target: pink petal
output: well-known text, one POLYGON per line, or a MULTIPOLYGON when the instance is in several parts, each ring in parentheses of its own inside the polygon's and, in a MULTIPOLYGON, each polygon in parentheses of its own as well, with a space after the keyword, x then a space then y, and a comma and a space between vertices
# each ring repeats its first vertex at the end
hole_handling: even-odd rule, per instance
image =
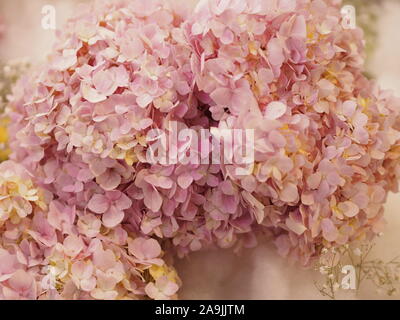
POLYGON ((107 167, 104 162, 100 159, 95 159, 90 162, 89 167, 92 172, 96 177, 99 176, 104 173, 107 169, 107 167))
POLYGON ((224 88, 219 88, 212 92, 210 96, 211 98, 216 104, 224 106, 228 106, 230 103, 232 99, 232 92, 230 89, 224 88))
POLYGON ((16 271, 13 275, 8 281, 10 287, 20 294, 24 294, 27 290, 32 290, 32 288, 35 284, 33 276, 25 271, 20 269, 20 270, 16 271))
POLYGON ((186 189, 190 186, 193 181, 193 177, 192 176, 190 173, 186 173, 179 176, 177 181, 179 186, 184 189, 186 189))
POLYGON ((91 277, 94 269, 92 263, 87 263, 83 261, 78 261, 74 263, 73 264, 71 268, 71 274, 75 277, 79 278, 80 279, 87 279, 91 277))
POLYGON ((70 235, 65 238, 63 243, 64 249, 65 254, 73 258, 77 256, 83 249, 84 248, 84 244, 81 238, 77 236, 74 235, 70 235))
POLYGON ((350 201, 346 201, 339 204, 338 207, 343 213, 344 215, 348 217, 352 217, 356 216, 359 212, 359 207, 354 203, 350 201))
POLYGON ((283 103, 279 101, 274 101, 269 104, 268 105, 265 111, 264 116, 268 119, 273 120, 278 119, 285 114, 287 110, 287 106, 283 103))
POLYGON ((113 170, 107 170, 107 171, 98 177, 97 177, 96 181, 103 189, 108 191, 116 189, 120 184, 122 179, 121 180, 121 176, 118 173, 113 170))
POLYGON ((156 212, 160 210, 162 203, 163 200, 162 197, 157 190, 152 188, 149 192, 145 192, 144 203, 146 206, 148 208, 154 212, 156 212))
POLYGON ((139 107, 143 108, 147 107, 153 100, 153 99, 154 98, 147 94, 144 94, 137 97, 136 101, 139 106, 139 107))
POLYGON ((321 182, 322 178, 322 174, 319 172, 318 172, 311 175, 307 178, 307 183, 309 187, 309 188, 313 189, 317 189, 319 186, 321 182))
POLYGON ((94 86, 98 93, 108 96, 114 93, 118 86, 118 85, 112 76, 111 72, 107 71, 99 71, 94 75, 92 80, 94 86))
POLYGON ((343 114, 348 117, 352 117, 355 111, 357 106, 356 102, 349 100, 344 102, 342 107, 343 109, 343 114))
POLYGON ((124 216, 124 212, 116 209, 112 207, 110 210, 103 214, 102 219, 102 221, 105 227, 109 228, 113 228, 120 224, 123 220, 125 215, 124 216))
POLYGON ((101 94, 98 92, 93 88, 92 88, 90 84, 83 82, 82 81, 81 88, 83 98, 92 103, 95 103, 100 102, 106 100, 107 97, 106 96, 101 94))
POLYGON ((294 220, 290 217, 286 219, 286 226, 292 231, 298 235, 300 235, 304 233, 307 229, 301 222, 298 222, 294 220))
POLYGON ((232 43, 234 39, 234 35, 232 31, 229 29, 227 27, 223 33, 222 37, 220 39, 223 44, 228 45, 232 43))
POLYGON ((287 183, 284 188, 281 192, 280 194, 280 198, 282 201, 290 203, 291 202, 295 202, 297 201, 299 196, 297 186, 291 183, 287 183))
POLYGON ((145 177, 145 181, 154 186, 157 187, 165 189, 169 189, 172 187, 173 183, 173 181, 169 178, 164 176, 150 175, 145 177))
POLYGON ((128 244, 129 252, 133 255, 140 259, 147 260, 156 258, 160 256, 162 250, 160 244, 154 239, 136 238, 128 244))
POLYGON ((132 206, 132 202, 130 198, 128 197, 123 193, 121 193, 121 197, 117 200, 115 204, 116 208, 120 210, 124 210, 128 209, 132 206))
POLYGON ((268 58, 271 65, 277 66, 281 66, 285 59, 284 55, 283 54, 283 50, 279 40, 280 39, 274 38, 269 41, 268 46, 268 58))
POLYGON ((105 213, 109 208, 110 204, 108 198, 103 195, 99 194, 95 194, 90 200, 88 204, 88 208, 93 212, 99 214, 105 213))
POLYGON ((330 219, 326 218, 321 221, 321 225, 323 236, 326 240, 332 242, 336 240, 339 235, 339 233, 336 227, 330 219))
POLYGON ((292 31, 291 36, 295 36, 303 38, 305 38, 307 34, 306 27, 306 23, 305 19, 303 15, 298 15, 300 16, 297 16, 292 28, 292 31))

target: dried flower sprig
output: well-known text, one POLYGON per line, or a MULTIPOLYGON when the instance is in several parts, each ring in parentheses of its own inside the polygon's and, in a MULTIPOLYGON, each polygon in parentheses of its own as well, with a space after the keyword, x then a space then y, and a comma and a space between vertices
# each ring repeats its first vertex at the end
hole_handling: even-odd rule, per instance
POLYGON ((9 123, 9 119, 8 116, 4 115, 5 108, 8 101, 8 97, 11 93, 12 87, 17 81, 22 74, 26 72, 30 65, 27 59, 15 59, 5 63, 0 61, 0 162, 6 160, 7 160, 10 150, 8 144, 8 132, 7 127, 9 123))
POLYGON ((17 81, 21 75, 27 71, 30 65, 30 64, 27 58, 20 59, 15 59, 5 62, 0 61, 0 110, 3 111, 8 100, 8 96, 10 95, 12 87, 17 81))
MULTIPOLYGON (((11 94, 12 87, 17 81, 22 74, 26 72, 29 67, 28 59, 15 59, 7 62, 0 61, 0 162, 7 160, 9 155, 11 151, 9 147, 8 142, 9 137, 7 128, 9 124, 9 120, 8 116, 4 114, 9 95, 11 94)), ((0 41, 3 36, 5 31, 5 26, 3 17, 0 16, 0 41)))
POLYGON ((377 44, 378 32, 378 25, 380 8, 383 4, 383 0, 345 0, 343 4, 349 4, 354 6, 356 10, 357 21, 357 25, 364 31, 364 36, 366 44, 367 62, 369 57, 373 54, 377 44))
POLYGON ((369 282, 375 287, 378 294, 384 294, 391 296, 397 293, 400 287, 400 255, 391 260, 386 262, 380 259, 371 259, 370 256, 376 243, 364 242, 359 244, 346 245, 334 248, 324 248, 315 269, 323 276, 322 282, 315 282, 315 285, 321 294, 332 299, 336 299, 338 291, 352 289, 358 292, 362 284, 369 282), (349 271, 349 277, 355 277, 351 279, 354 284, 354 288, 344 280, 344 275, 349 271), (351 275, 351 269, 355 271, 351 275))

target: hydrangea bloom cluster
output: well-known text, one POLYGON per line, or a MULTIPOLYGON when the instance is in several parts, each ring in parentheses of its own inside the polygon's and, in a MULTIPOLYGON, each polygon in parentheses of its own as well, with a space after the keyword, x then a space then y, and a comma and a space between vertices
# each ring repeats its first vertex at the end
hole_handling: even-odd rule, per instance
POLYGON ((224 128, 255 128, 255 161, 248 176, 236 176, 234 166, 225 166, 224 171, 242 195, 245 207, 257 217, 257 221, 273 234, 280 253, 306 263, 319 252, 322 246, 341 245, 356 239, 370 238, 383 229, 383 205, 388 191, 397 189, 399 150, 399 119, 400 101, 387 92, 379 90, 376 85, 363 76, 363 42, 361 29, 344 29, 339 8, 340 1, 294 1, 201 1, 191 22, 186 25, 186 32, 193 50, 194 72, 198 89, 206 94, 213 118, 224 128))
POLYGON ((155 239, 137 237, 120 227, 109 230, 102 229, 101 222, 91 212, 77 217, 76 208, 63 206, 60 202, 52 199, 52 194, 36 187, 32 182, 31 177, 22 166, 11 161, 0 163, 0 228, 1 232, 0 245, 0 299, 137 299, 147 297, 158 299, 164 299, 174 297, 178 289, 179 280, 174 269, 168 266, 162 257, 163 253, 159 243, 155 239))
MULTIPOLYGON (((170 3, 159 0, 141 1, 98 1, 79 9, 80 14, 68 22, 46 65, 21 80, 15 88, 9 109, 12 158, 30 173, 35 184, 49 194, 48 206, 23 218, 33 222, 27 225, 44 229, 29 231, 27 240, 35 243, 35 265, 54 266, 60 296, 79 298, 134 298, 147 295, 152 298, 174 297, 179 283, 173 269, 159 259, 163 252, 156 239, 173 247, 180 256, 213 243, 223 247, 255 245, 257 233, 266 233, 274 238, 280 253, 307 264, 325 247, 341 245, 356 239, 371 237, 381 230, 383 219, 382 205, 389 190, 396 190, 399 171, 399 101, 377 87, 363 76, 363 44, 361 31, 344 29, 340 22, 340 1, 326 0, 210 0, 200 1, 190 18, 179 13, 170 3), (255 129, 255 162, 248 169, 249 175, 237 175, 237 165, 162 163, 153 164, 146 161, 146 152, 155 141, 147 133, 156 128, 172 134, 171 122, 197 130, 204 128, 255 129), (36 240, 43 232, 45 240, 36 240)), ((40 278, 38 268, 29 269, 18 264, 19 272, 25 272, 27 281, 40 278)), ((190 145, 179 143, 170 147, 180 156, 186 153, 190 145)), ((22 222, 11 220, 4 228, 22 228, 22 222)), ((15 250, 8 249, 7 256, 17 255, 15 250)))
POLYGON ((79 213, 89 211, 98 217, 105 228, 111 229, 123 224, 144 235, 171 238, 181 255, 216 241, 223 247, 233 244, 237 234, 248 232, 247 238, 253 238, 249 225, 254 219, 243 211, 239 204, 239 195, 234 189, 229 180, 225 181, 219 166, 207 165, 158 164, 150 165, 146 162, 146 151, 151 142, 146 134, 152 127, 169 132, 171 120, 192 128, 209 128, 215 121, 208 116, 208 109, 197 97, 191 62, 192 51, 181 26, 184 20, 164 1, 98 1, 95 6, 80 10, 81 14, 70 20, 46 66, 22 81, 15 89, 11 115, 14 146, 13 158, 24 165, 34 175, 38 185, 52 192, 63 205, 76 206, 79 213))

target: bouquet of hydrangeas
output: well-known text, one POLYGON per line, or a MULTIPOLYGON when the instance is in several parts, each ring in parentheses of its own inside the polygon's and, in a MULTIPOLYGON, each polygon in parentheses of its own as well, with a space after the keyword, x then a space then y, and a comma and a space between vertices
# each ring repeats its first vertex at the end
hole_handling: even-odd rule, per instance
MULTIPOLYGON (((10 119, 11 161, 3 163, 1 183, 3 209, 0 214, 0 297, 102 299, 174 298, 180 282, 171 264, 171 255, 181 256, 211 245, 240 248, 255 246, 259 237, 272 238, 281 254, 309 266, 319 257, 323 248, 334 248, 362 239, 371 239, 383 229, 383 206, 389 191, 396 191, 399 173, 400 101, 378 87, 363 75, 364 50, 361 29, 347 29, 342 23, 339 0, 205 0, 198 3, 192 14, 186 15, 171 1, 97 1, 78 10, 79 14, 69 21, 46 64, 20 80, 14 88, 6 113, 10 119), (197 146, 192 140, 182 139, 167 148, 177 161, 151 162, 147 156, 157 142, 154 129, 172 136, 177 127, 195 131, 252 130, 254 161, 245 165, 233 162, 180 161, 197 146)), ((200 150, 201 159, 209 159, 211 152, 200 150)))

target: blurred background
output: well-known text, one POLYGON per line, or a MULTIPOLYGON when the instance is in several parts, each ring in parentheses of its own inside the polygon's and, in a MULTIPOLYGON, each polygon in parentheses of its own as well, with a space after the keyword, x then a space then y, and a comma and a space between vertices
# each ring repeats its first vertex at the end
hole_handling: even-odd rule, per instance
MULTIPOLYGON (((313 283, 318 280, 319 274, 314 270, 305 270, 296 265, 289 265, 286 260, 278 256, 272 244, 262 243, 257 248, 245 251, 239 255, 226 250, 216 250, 205 252, 199 252, 177 262, 177 269, 183 281, 183 287, 179 296, 184 299, 323 299, 313 283)), ((41 24, 43 6, 49 4, 55 6, 57 28, 61 28, 68 17, 72 14, 77 3, 87 0, 0 0, 0 21, 5 25, 0 42, 0 60, 5 61, 26 58, 33 64, 44 62, 52 47, 55 37, 54 30, 44 30, 41 24)), ((359 16, 358 23, 367 30, 368 59, 366 68, 369 74, 373 76, 384 89, 392 89, 400 97, 400 0, 352 0, 358 7, 359 16)), ((386 207, 387 228, 383 236, 378 239, 372 258, 376 257, 385 260, 390 260, 400 254, 400 193, 389 197, 386 207)), ((385 299, 387 296, 380 296, 370 284, 364 283, 357 294, 351 291, 339 293, 338 298, 355 299, 385 299)), ((396 294, 392 298, 400 299, 400 295, 396 294)), ((197 0, 185 0, 194 2, 197 0)))

